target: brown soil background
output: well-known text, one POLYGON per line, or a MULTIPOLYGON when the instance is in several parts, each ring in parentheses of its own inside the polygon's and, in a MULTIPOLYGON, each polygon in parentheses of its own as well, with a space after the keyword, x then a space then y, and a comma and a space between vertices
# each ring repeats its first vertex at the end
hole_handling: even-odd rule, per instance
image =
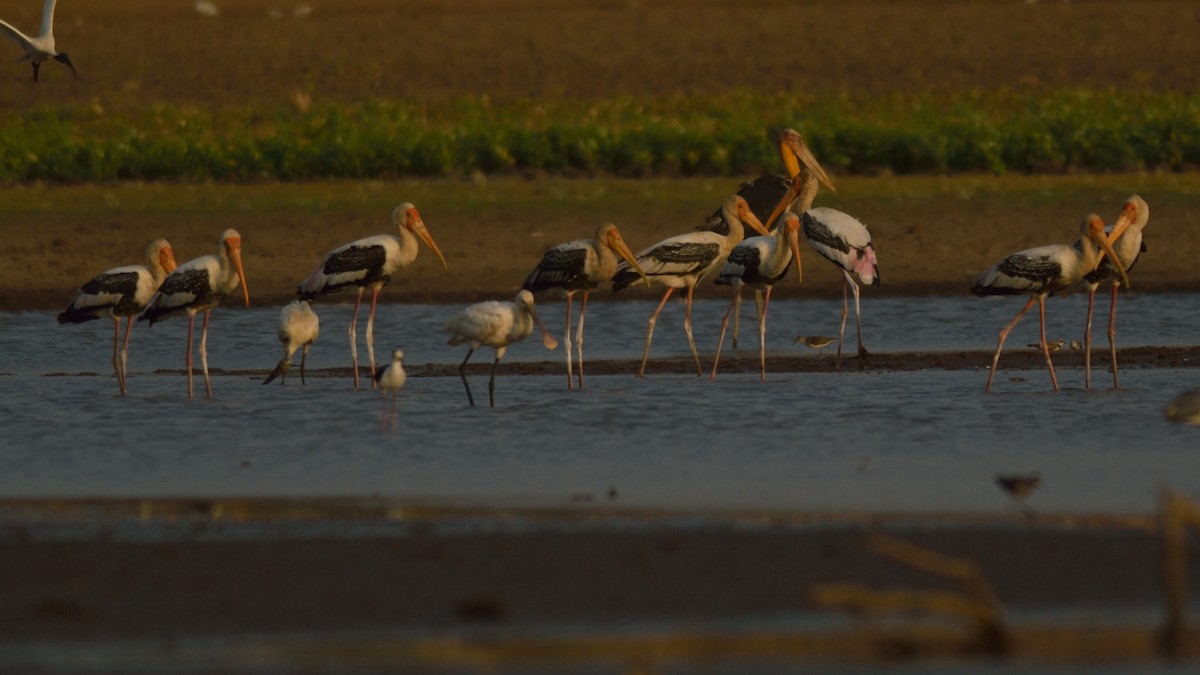
MULTIPOLYGON (((1200 83, 1199 5, 1189 1, 1037 3, 862 0, 850 2, 546 2, 541 0, 397 2, 352 0, 336 5, 311 4, 311 15, 296 17, 292 6, 264 0, 222 4, 219 18, 202 18, 189 4, 138 0, 77 0, 59 9, 54 34, 82 73, 78 82, 50 63, 36 86, 23 63, 0 67, 0 109, 15 111, 85 103, 102 111, 158 105, 200 106, 289 105, 300 93, 314 101, 401 98, 430 103, 461 96, 599 98, 617 96, 719 95, 739 88, 804 90, 818 96, 1006 87, 1038 91, 1080 86, 1104 89, 1135 104, 1139 90, 1196 90, 1200 83)), ((9 186, 0 190, 0 309, 57 309, 91 276, 112 266, 137 262, 147 241, 165 235, 182 261, 213 251, 218 234, 230 225, 242 231, 253 303, 281 304, 324 252, 347 241, 390 230, 389 211, 402 200, 416 202, 450 263, 443 273, 427 251, 382 294, 385 302, 459 301, 510 296, 547 246, 588 235, 605 220, 617 223, 634 249, 695 227, 739 184, 739 179, 637 180, 493 179, 467 176, 457 180, 280 184, 131 184, 99 186, 9 186)), ((1029 246, 1073 241, 1078 221, 1093 210, 1111 221, 1125 196, 1137 192, 1151 204, 1150 249, 1134 276, 1135 291, 1194 290, 1200 282, 1191 260, 1200 205, 1200 177, 1191 173, 1100 176, 835 177, 840 192, 820 195, 817 203, 848 211, 872 229, 884 284, 870 293, 958 294, 975 274, 1009 253, 1029 246)), ((778 294, 838 294, 840 276, 809 254, 805 286, 784 283, 778 294)), ((40 3, 0 0, 0 17, 31 31, 40 21, 40 3)), ((764 168, 778 168, 777 157, 763 157, 764 168)))

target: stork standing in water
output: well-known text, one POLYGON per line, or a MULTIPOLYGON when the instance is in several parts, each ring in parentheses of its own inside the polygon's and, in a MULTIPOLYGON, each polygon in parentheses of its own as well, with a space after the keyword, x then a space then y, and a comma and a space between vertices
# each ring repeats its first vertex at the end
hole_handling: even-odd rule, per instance
MULTIPOLYGON (((1099 216, 1092 214, 1081 225, 1082 237, 1079 250, 1069 245, 1050 245, 1024 250, 1013 254, 984 271, 974 280, 971 291, 976 296, 1026 294, 1032 296, 1010 323, 1000 331, 996 349, 985 390, 989 391, 994 377, 1002 347, 1008 334, 1036 301, 1039 307, 1040 329, 1040 344, 1055 392, 1059 389, 1045 334, 1045 300, 1048 294, 1070 287, 1095 269, 1104 255, 1117 257, 1110 243, 1121 236, 1130 225, 1129 217, 1123 212, 1107 238, 1105 234, 1104 225, 1099 216)), ((1128 288, 1129 284, 1123 269, 1118 269, 1119 274, 1128 288)))
MULTIPOLYGON (((742 185, 737 194, 745 199, 753 212, 767 228, 771 229, 778 225, 774 220, 782 210, 774 210, 781 203, 784 209, 802 212, 811 208, 821 183, 836 193, 830 178, 817 161, 799 132, 789 128, 781 133, 778 141, 780 153, 787 175, 765 174, 759 178, 742 185)), ((721 208, 707 218, 706 223, 712 230, 723 234, 728 229, 721 208)), ((739 341, 740 295, 735 294, 734 299, 733 317, 734 321, 733 342, 734 349, 738 348, 739 341)), ((757 313, 760 320, 763 310, 763 290, 755 287, 755 301, 757 313)))
POLYGON ((301 382, 305 385, 305 364, 307 353, 319 334, 319 319, 307 301, 293 300, 281 310, 277 335, 284 348, 284 355, 275 368, 263 382, 264 386, 279 376, 284 383, 295 351, 302 348, 302 358, 300 366, 301 382))
POLYGON ((766 315, 773 285, 784 277, 794 259, 798 281, 802 282, 802 273, 798 248, 800 221, 794 213, 787 212, 782 223, 777 225, 772 236, 762 236, 747 238, 737 245, 730 254, 715 283, 734 285, 734 295, 723 321, 710 380, 715 380, 722 346, 731 313, 735 311, 743 286, 752 286, 756 290, 765 289, 764 300, 758 315, 760 346, 760 378, 765 383, 765 335, 766 315))
POLYGON ((171 245, 164 239, 157 239, 148 245, 146 251, 147 265, 130 265, 109 269, 96 276, 76 291, 65 310, 57 316, 57 323, 82 323, 109 315, 113 320, 113 366, 116 373, 121 394, 125 396, 127 389, 127 354, 134 318, 144 309, 169 273, 176 269, 176 263, 171 245), (121 317, 127 317, 124 342, 119 341, 121 317))
POLYGON ((208 398, 213 397, 207 362, 206 343, 210 312, 229 294, 241 284, 246 306, 249 306, 249 297, 241 255, 241 236, 235 229, 227 229, 222 235, 217 254, 203 256, 186 262, 168 275, 141 315, 138 320, 148 320, 151 324, 179 313, 186 313, 189 319, 185 361, 187 370, 188 398, 193 398, 192 347, 195 314, 204 312, 199 350, 208 398))
POLYGON ((373 326, 377 301, 380 290, 398 270, 411 264, 418 254, 418 243, 414 234, 427 244, 447 269, 446 261, 426 228, 418 211, 412 203, 406 202, 396 207, 392 214, 392 220, 398 231, 399 236, 385 234, 356 240, 328 252, 321 263, 298 287, 298 299, 309 300, 354 285, 358 290, 348 333, 351 347, 354 388, 359 388, 356 326, 358 313, 364 291, 369 287, 372 291, 366 334, 366 341, 371 372, 376 372, 373 345, 373 326))
POLYGON ((0 32, 8 37, 24 50, 25 54, 18 61, 29 61, 32 65, 34 82, 39 82, 39 71, 42 63, 51 59, 55 60, 69 67, 77 80, 77 73, 66 52, 57 52, 53 32, 53 25, 56 0, 45 0, 40 33, 35 37, 28 36, 4 21, 0 19, 0 32))
POLYGON ((399 391, 406 383, 406 372, 403 366, 403 350, 395 349, 392 354, 392 360, 390 364, 379 369, 374 376, 374 381, 381 392, 383 401, 382 418, 382 429, 386 431, 390 417, 393 429, 398 431, 397 408, 399 391), (392 408, 390 416, 387 409, 388 393, 391 392, 392 408))
POLYGON ((652 245, 636 255, 636 261, 641 269, 637 270, 628 262, 621 262, 613 279, 614 291, 626 288, 640 278, 648 277, 668 287, 649 321, 643 356, 637 376, 643 378, 656 321, 668 299, 676 289, 687 288, 684 326, 698 376, 703 374, 694 340, 691 322, 692 302, 695 285, 711 271, 719 269, 735 245, 743 239, 744 223, 760 234, 768 234, 743 197, 732 195, 724 203, 723 216, 728 226, 728 233, 723 235, 712 231, 695 232, 672 237, 652 245))
POLYGON ((1115 343, 1115 307, 1121 276, 1117 270, 1117 264, 1127 273, 1131 270, 1141 253, 1146 250, 1143 240, 1143 230, 1148 222, 1150 208, 1140 196, 1133 195, 1125 203, 1121 217, 1130 221, 1130 225, 1122 235, 1112 243, 1116 257, 1103 259, 1095 270, 1084 277, 1088 286, 1089 296, 1083 348, 1085 364, 1085 388, 1091 388, 1091 373, 1090 368, 1092 336, 1092 319, 1096 292, 1101 283, 1108 281, 1111 286, 1111 298, 1107 332, 1109 344, 1114 388, 1119 388, 1117 358, 1115 343))
POLYGON ((582 290, 581 308, 575 339, 576 350, 578 354, 578 386, 582 389, 584 385, 584 374, 582 345, 587 302, 590 291, 601 283, 610 281, 616 272, 618 255, 630 264, 646 280, 644 274, 615 224, 607 223, 598 227, 592 239, 582 239, 560 244, 546 251, 542 259, 524 280, 523 289, 534 293, 551 289, 561 289, 566 298, 566 317, 563 341, 566 353, 568 390, 573 387, 571 343, 572 296, 582 290))
POLYGON ((456 345, 466 342, 470 344, 470 349, 460 365, 459 372, 468 396, 470 406, 475 406, 466 375, 466 365, 476 349, 482 346, 492 347, 496 352, 489 382, 489 405, 494 408, 495 375, 500 361, 509 346, 528 337, 535 325, 541 331, 544 346, 551 351, 557 347, 557 341, 549 334, 536 313, 533 294, 527 290, 521 289, 513 302, 486 301, 471 305, 447 321, 444 329, 452 334, 447 344, 456 345))

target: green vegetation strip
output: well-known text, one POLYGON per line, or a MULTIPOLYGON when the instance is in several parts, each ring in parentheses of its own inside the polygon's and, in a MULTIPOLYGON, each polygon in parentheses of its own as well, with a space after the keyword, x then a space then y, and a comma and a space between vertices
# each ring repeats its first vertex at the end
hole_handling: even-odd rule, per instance
POLYGON ((380 100, 353 104, 311 104, 301 100, 273 108, 256 107, 221 109, 157 106, 138 111, 107 112, 100 103, 63 108, 0 112, 0 181, 12 184, 31 181, 206 180, 365 178, 520 173, 635 176, 742 175, 778 163, 770 132, 786 125, 800 130, 824 165, 841 173, 1047 173, 1193 169, 1200 164, 1200 94, 1074 91, 1030 95, 1014 91, 821 98, 742 91, 722 98, 614 99, 592 102, 566 100, 494 102, 482 96, 429 106, 380 100))

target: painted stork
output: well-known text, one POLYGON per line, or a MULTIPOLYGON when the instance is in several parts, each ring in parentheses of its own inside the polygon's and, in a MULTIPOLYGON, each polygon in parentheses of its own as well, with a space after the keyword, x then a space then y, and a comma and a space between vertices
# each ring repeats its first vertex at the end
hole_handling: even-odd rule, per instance
POLYGON ((584 325, 588 296, 600 283, 610 281, 616 272, 618 255, 630 264, 646 280, 644 274, 615 224, 607 223, 598 227, 592 239, 581 239, 560 244, 546 251, 541 260, 525 279, 522 289, 535 293, 551 289, 560 289, 566 296, 566 317, 563 341, 566 353, 568 390, 573 387, 571 342, 572 295, 582 290, 581 308, 575 339, 576 350, 578 354, 578 385, 582 390, 584 383, 583 353, 582 349, 584 325))
POLYGON ((305 379, 305 364, 307 353, 319 334, 319 319, 307 301, 294 300, 281 309, 277 335, 284 348, 284 355, 275 368, 261 384, 268 384, 279 376, 284 383, 295 351, 302 348, 302 357, 300 368, 302 384, 306 384, 305 379))
POLYGON ((427 244, 447 269, 446 261, 425 226, 420 214, 412 203, 404 202, 392 211, 392 220, 400 236, 378 235, 353 241, 327 253, 322 262, 298 287, 298 299, 308 300, 352 286, 358 289, 348 333, 351 347, 354 388, 359 389, 356 324, 359 309, 365 289, 370 288, 372 293, 366 332, 366 341, 371 372, 376 372, 373 348, 373 324, 379 292, 398 270, 411 264, 418 254, 418 243, 414 234, 427 244))
POLYGON ((188 398, 193 398, 192 347, 195 314, 203 312, 202 331, 199 348, 207 397, 213 397, 207 362, 206 341, 211 310, 219 305, 226 296, 241 285, 246 306, 249 306, 249 295, 241 255, 242 236, 232 227, 222 234, 217 254, 203 256, 184 263, 167 276, 137 320, 150 320, 150 325, 179 313, 186 313, 189 320, 185 362, 187 370, 188 398))
POLYGON ((395 349, 392 353, 392 360, 390 364, 379 369, 374 375, 374 380, 382 395, 383 402, 382 417, 382 428, 386 431, 388 424, 389 417, 392 422, 393 429, 398 431, 397 405, 399 390, 404 387, 407 378, 403 363, 403 350, 395 349), (388 395, 391 391, 392 410, 389 416, 387 408, 388 395))
POLYGON ((536 313, 533 294, 527 290, 521 289, 513 302, 487 301, 471 305, 446 322, 444 329, 452 334, 447 344, 456 345, 466 342, 470 344, 470 348, 459 369, 460 376, 464 384, 470 405, 475 406, 466 375, 466 366, 474 351, 482 346, 492 347, 496 352, 489 382, 489 404, 494 408, 495 375, 500 361, 509 346, 528 337, 535 324, 542 335, 543 343, 548 350, 556 349, 557 341, 549 334, 536 313))
POLYGON ((727 234, 723 235, 710 231, 695 232, 676 236, 659 242, 638 253, 635 259, 642 270, 636 270, 627 262, 620 263, 613 279, 613 290, 619 290, 628 287, 640 278, 648 277, 666 286, 667 290, 649 320, 643 355, 637 377, 643 377, 656 321, 665 304, 677 288, 687 288, 684 328, 699 377, 702 371, 694 340, 691 323, 692 302, 695 285, 710 272, 720 268, 735 245, 742 240, 744 232, 743 223, 762 235, 768 233, 742 197, 733 194, 725 202, 723 215, 729 226, 727 234))
POLYGON ((1110 310, 1107 332, 1109 345, 1114 388, 1119 388, 1117 359, 1115 343, 1115 305, 1121 280, 1113 261, 1119 263, 1126 273, 1131 270, 1142 252, 1146 250, 1143 240, 1143 230, 1149 220, 1149 206, 1140 196, 1133 195, 1124 203, 1122 216, 1131 222, 1123 235, 1112 243, 1116 258, 1104 259, 1095 270, 1084 277, 1089 293, 1087 316, 1084 337, 1085 387, 1090 389, 1091 381, 1090 367, 1092 336, 1092 319, 1096 292, 1101 283, 1108 281, 1111 286, 1110 310))
POLYGON ((841 211, 826 207, 819 207, 803 211, 801 217, 803 229, 810 246, 823 257, 839 267, 844 275, 843 302, 835 367, 841 368, 841 351, 848 312, 848 294, 852 291, 855 301, 855 306, 859 367, 863 368, 869 356, 862 339, 859 283, 872 286, 880 284, 877 258, 871 242, 871 235, 865 226, 855 218, 841 211))
MULTIPOLYGON (((1101 218, 1094 214, 1087 217, 1081 225, 1082 237, 1079 250, 1069 245, 1048 245, 1025 250, 1013 254, 984 271, 974 281, 970 292, 977 296, 1025 294, 1032 296, 1010 323, 1000 331, 994 356, 985 391, 990 391, 1002 347, 1008 334, 1035 302, 1039 305, 1040 331, 1040 345, 1047 365, 1054 390, 1059 390, 1045 334, 1045 299, 1049 294, 1066 288, 1078 282, 1088 273, 1094 270, 1104 255, 1115 256, 1110 240, 1116 240, 1128 227, 1130 222, 1124 211, 1107 239, 1101 218)), ((1128 288, 1128 279, 1123 269, 1118 269, 1119 274, 1128 288)))
POLYGON ((132 265, 113 268, 100 273, 75 292, 65 310, 57 315, 57 323, 81 323, 110 315, 113 321, 113 366, 116 373, 121 394, 125 396, 127 389, 127 353, 134 319, 147 305, 167 275, 177 267, 171 245, 164 239, 157 239, 148 245, 146 251, 147 266, 132 265), (119 341, 121 317, 127 317, 124 342, 119 341))
MULTIPOLYGON (((768 229, 779 225, 774 221, 781 211, 774 208, 782 203, 784 209, 801 212, 810 209, 821 183, 836 193, 831 180, 810 150, 799 132, 789 128, 783 130, 779 137, 779 150, 787 175, 765 174, 759 178, 742 185, 737 194, 745 199, 754 213, 768 229)), ((709 228, 720 233, 728 232, 726 222, 720 208, 705 220, 709 228)), ((735 293, 733 343, 734 349, 738 349, 741 297, 735 293)), ((763 309, 763 290, 757 287, 754 294, 757 314, 760 320, 763 309)))
POLYGON ((68 56, 65 52, 57 52, 53 32, 53 25, 56 0, 45 0, 40 33, 35 37, 29 37, 5 21, 0 20, 0 33, 4 34, 24 50, 24 55, 17 60, 22 61, 29 61, 33 69, 33 78, 34 82, 39 82, 39 70, 42 63, 51 59, 55 60, 69 67, 76 79, 78 77, 74 67, 68 56))
POLYGON ((765 289, 764 299, 758 317, 760 345, 760 379, 765 383, 765 335, 766 315, 773 285, 784 277, 794 259, 798 281, 802 282, 802 272, 798 248, 800 220, 793 212, 787 212, 782 223, 776 226, 773 235, 747 238, 734 247, 716 280, 717 284, 734 285, 734 295, 723 321, 710 380, 715 380, 722 346, 731 313, 735 311, 743 286, 751 286, 756 290, 765 289))

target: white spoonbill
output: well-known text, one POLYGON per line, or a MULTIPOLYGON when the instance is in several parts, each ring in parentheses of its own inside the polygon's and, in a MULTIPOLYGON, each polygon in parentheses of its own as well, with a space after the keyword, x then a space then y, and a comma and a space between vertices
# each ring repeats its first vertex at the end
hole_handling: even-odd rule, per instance
POLYGON ((365 289, 371 288, 372 295, 367 325, 366 338, 371 373, 376 372, 373 345, 373 324, 379 292, 398 270, 411 264, 417 258, 418 244, 415 234, 432 249, 446 269, 446 261, 425 226, 420 214, 412 203, 404 202, 392 211, 392 220, 400 236, 384 234, 360 239, 341 246, 327 253, 322 262, 298 287, 298 299, 308 300, 352 286, 358 289, 348 333, 351 347, 354 387, 359 388, 356 327, 358 312, 365 289))
POLYGON ((643 355, 637 377, 643 377, 656 321, 665 304, 676 289, 683 288, 687 289, 684 326, 698 376, 703 374, 695 345, 691 322, 692 302, 695 285, 710 272, 720 268, 735 245, 742 240, 744 232, 743 223, 762 235, 768 233, 742 197, 733 195, 725 200, 723 217, 728 225, 728 233, 723 235, 712 231, 695 232, 672 237, 655 244, 636 254, 636 260, 641 269, 636 271, 630 263, 621 262, 613 279, 614 291, 626 288, 640 278, 648 277, 666 286, 667 290, 649 320, 643 355))
POLYGON ((107 316, 113 318, 113 364, 122 396, 127 392, 127 353, 134 319, 149 302, 167 275, 177 267, 171 245, 164 239, 157 239, 148 245, 146 251, 147 266, 132 265, 113 268, 100 273, 76 291, 65 310, 57 316, 57 323, 81 323, 107 316), (119 340, 121 317, 127 317, 124 343, 119 340))
POLYGON ((582 290, 581 306, 575 341, 578 358, 578 384, 581 389, 584 383, 582 343, 588 295, 601 283, 611 281, 617 269, 617 254, 629 263, 645 279, 644 274, 617 227, 610 222, 598 227, 592 239, 581 239, 560 244, 546 251, 541 260, 525 279, 522 289, 535 293, 551 289, 560 289, 566 296, 566 316, 563 342, 566 353, 568 390, 572 388, 571 322, 573 294, 582 290))
POLYGON ((28 36, 4 21, 0 19, 0 32, 8 37, 24 50, 25 54, 18 61, 29 61, 33 69, 33 78, 35 82, 39 82, 39 70, 42 63, 50 59, 58 61, 69 67, 77 80, 77 73, 66 52, 57 52, 53 32, 53 25, 56 0, 45 0, 40 33, 35 37, 28 36))
POLYGON ((319 334, 319 319, 307 301, 294 300, 281 309, 277 335, 284 348, 284 356, 262 384, 268 384, 277 377, 281 377, 281 383, 285 382, 287 372, 290 368, 294 352, 302 348, 302 358, 300 366, 301 382, 305 385, 305 364, 307 353, 319 334))
POLYGON ((241 285, 246 306, 249 306, 249 297, 241 255, 242 238, 238 231, 231 228, 223 232, 217 254, 203 256, 184 263, 168 275, 139 318, 154 323, 179 313, 186 313, 189 320, 185 362, 187 370, 188 398, 193 398, 192 347, 195 314, 203 311, 202 333, 199 348, 207 397, 213 397, 207 362, 206 342, 210 311, 219 305, 227 295, 241 285))
MULTIPOLYGON (((999 332, 997 347, 984 391, 989 391, 1006 337, 1035 302, 1039 305, 1040 331, 1040 345, 1047 365, 1054 390, 1059 390, 1045 331, 1045 299, 1049 294, 1066 288, 1078 282, 1088 273, 1094 270, 1105 254, 1115 257, 1109 238, 1105 236, 1104 225, 1099 216, 1092 214, 1085 219, 1081 226, 1082 237, 1079 250, 1069 245, 1048 245, 1025 250, 1013 254, 984 271, 974 281, 970 292, 977 296, 1025 294, 1032 296, 1010 323, 999 332)), ((1114 225, 1111 235, 1113 241, 1129 227, 1129 219, 1123 214, 1114 225)), ((1128 288, 1128 279, 1121 268, 1119 273, 1128 288)))
POLYGON ((403 350, 395 349, 392 353, 392 360, 390 364, 379 369, 373 376, 377 387, 381 392, 383 401, 382 418, 382 428, 386 431, 388 424, 389 416, 392 422, 393 429, 398 431, 397 405, 399 390, 404 387, 407 378, 403 363, 403 350), (391 392, 392 408, 390 417, 387 409, 388 393, 391 392))
POLYGON ((758 315, 760 346, 760 378, 765 383, 765 335, 766 315, 773 285, 784 277, 794 259, 798 281, 803 282, 798 246, 800 226, 799 218, 793 212, 787 212, 782 223, 776 226, 773 235, 747 238, 733 248, 715 283, 734 286, 734 295, 723 321, 710 380, 715 380, 722 346, 731 313, 735 311, 743 287, 750 286, 756 290, 765 289, 764 300, 758 315))
POLYGON ((548 332, 536 313, 533 294, 523 288, 512 302, 486 301, 471 305, 446 322, 445 330, 453 334, 448 341, 451 346, 466 342, 470 344, 470 348, 459 369, 460 375, 466 389, 470 405, 475 406, 466 375, 466 366, 474 351, 482 346, 492 347, 496 352, 489 382, 489 404, 494 407, 495 376, 498 365, 510 345, 529 337, 535 324, 542 335, 543 343, 547 349, 554 350, 558 343, 548 332))
POLYGON ((1090 389, 1091 381, 1090 363, 1092 338, 1092 320, 1095 296, 1099 285, 1107 280, 1111 286, 1111 297, 1107 332, 1110 351, 1113 388, 1119 388, 1117 358, 1115 343, 1115 306, 1121 279, 1114 264, 1118 264, 1128 273, 1146 248, 1143 239, 1143 229, 1148 224, 1149 206, 1140 196, 1133 195, 1124 203, 1122 216, 1131 222, 1125 233, 1113 242, 1113 249, 1117 259, 1105 258, 1095 270, 1084 277, 1089 293, 1087 316, 1084 337, 1085 387, 1090 389))

